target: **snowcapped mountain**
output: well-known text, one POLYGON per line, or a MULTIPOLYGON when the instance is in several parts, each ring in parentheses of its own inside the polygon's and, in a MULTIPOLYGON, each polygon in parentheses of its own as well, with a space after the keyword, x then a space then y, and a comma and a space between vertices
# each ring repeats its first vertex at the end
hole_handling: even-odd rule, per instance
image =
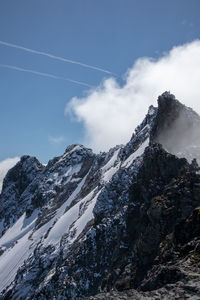
POLYGON ((78 299, 88 297, 88 299, 130 299, 159 299, 174 299, 184 292, 186 294, 193 290, 193 295, 199 295, 200 289, 198 282, 199 275, 200 240, 199 236, 200 174, 198 164, 200 160, 200 117, 191 109, 183 105, 170 93, 166 92, 158 98, 158 108, 151 106, 144 120, 136 129, 127 145, 116 146, 107 153, 94 154, 92 150, 80 145, 70 145, 62 156, 53 159, 44 167, 35 157, 25 156, 6 174, 0 198, 0 299, 78 299), (166 284, 171 284, 171 288, 166 288, 166 284), (187 234, 182 232, 182 227, 187 234))

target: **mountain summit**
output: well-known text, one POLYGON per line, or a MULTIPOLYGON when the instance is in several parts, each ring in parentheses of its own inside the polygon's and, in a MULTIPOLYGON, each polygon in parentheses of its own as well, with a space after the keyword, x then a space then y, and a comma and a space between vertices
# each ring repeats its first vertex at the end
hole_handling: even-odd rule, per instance
POLYGON ((35 157, 23 156, 16 166, 9 171, 4 180, 2 192, 0 196, 0 299, 61 299, 194 299, 200 299, 200 286, 199 282, 200 270, 200 169, 198 164, 200 160, 200 118, 198 114, 175 99, 175 95, 165 92, 158 99, 158 108, 150 106, 143 122, 138 126, 127 144, 114 147, 106 153, 95 154, 89 149, 77 144, 68 147, 62 156, 53 158, 46 166, 41 165, 35 157))
POLYGON ((154 122, 151 133, 151 138, 153 142, 157 142, 161 144, 167 150, 172 153, 181 157, 186 157, 190 161, 194 158, 198 159, 200 163, 200 118, 198 114, 191 109, 180 103, 174 96, 167 92, 158 97, 158 110, 155 122, 154 122))

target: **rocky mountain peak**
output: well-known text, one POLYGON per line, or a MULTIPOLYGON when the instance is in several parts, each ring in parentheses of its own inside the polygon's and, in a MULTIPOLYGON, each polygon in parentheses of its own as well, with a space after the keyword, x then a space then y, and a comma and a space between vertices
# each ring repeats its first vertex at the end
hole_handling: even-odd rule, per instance
POLYGON ((165 137, 164 137, 171 128, 175 129, 174 126, 183 111, 185 106, 177 100, 176 99, 174 95, 169 92, 164 92, 163 94, 159 96, 157 102, 158 102, 158 106, 157 113, 154 123, 151 130, 151 141, 156 142, 160 142, 161 140, 163 141, 165 137))
POLYGON ((185 157, 191 162, 193 158, 197 158, 200 163, 199 149, 200 151, 200 116, 190 108, 187 107, 178 101, 173 94, 170 94, 170 92, 166 92, 158 97, 158 108, 156 116, 151 130, 150 137, 150 142, 152 143, 156 142, 161 144, 166 150, 181 157, 185 157))
POLYGON ((25 210, 27 205, 26 201, 20 201, 20 199, 26 189, 34 179, 37 175, 43 171, 44 167, 35 157, 27 156, 29 155, 23 155, 20 160, 14 167, 10 169, 4 179, 3 184, 2 192, 0 195, 0 220, 4 218, 5 219, 4 226, 4 230, 18 218, 25 210))
POLYGON ((66 149, 64 153, 64 154, 69 153, 76 151, 83 151, 87 150, 88 151, 92 151, 91 149, 87 148, 83 145, 79 144, 71 144, 73 145, 69 145, 66 149))
POLYGON ((129 142, 125 145, 116 146, 105 153, 94 154, 91 150, 79 144, 68 146, 63 155, 54 158, 44 167, 36 159, 29 156, 23 156, 18 164, 9 171, 5 179, 3 191, 0 197, 1 212, 0 225, 0 299, 8 300, 21 299, 65 299, 76 300, 91 296, 87 299, 189 299, 189 294, 200 296, 199 274, 200 240, 199 236, 200 176, 198 161, 200 153, 199 133, 200 125, 200 117, 191 109, 182 104, 169 92, 164 92, 158 99, 158 108, 150 106, 147 114, 142 122, 136 129, 129 142), (103 295, 96 295, 101 291, 103 295))
POLYGON ((27 155, 23 155, 20 160, 13 168, 9 170, 4 180, 2 192, 8 187, 11 183, 15 185, 18 190, 19 194, 21 194, 30 183, 39 171, 40 171, 45 167, 34 157, 29 156, 27 155))

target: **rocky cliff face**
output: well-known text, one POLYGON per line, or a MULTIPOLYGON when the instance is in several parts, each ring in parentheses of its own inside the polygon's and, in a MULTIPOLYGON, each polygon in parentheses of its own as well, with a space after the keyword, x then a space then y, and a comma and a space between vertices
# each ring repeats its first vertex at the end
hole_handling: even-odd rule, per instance
POLYGON ((185 106, 175 99, 175 97, 167 92, 158 97, 158 112, 154 123, 151 132, 151 141, 160 143, 166 150, 180 157, 185 157, 191 162, 194 157, 200 162, 200 122, 199 115, 192 110, 192 109, 185 106))
POLYGON ((150 107, 144 120, 136 129, 129 143, 124 146, 117 146, 106 153, 94 154, 91 150, 79 145, 73 145, 67 148, 63 156, 52 159, 45 168, 35 158, 25 157, 6 175, 0 200, 2 205, 0 224, 3 229, 0 245, 0 277, 1 299, 178 299, 199 299, 200 295, 199 277, 200 255, 200 174, 199 167, 195 158, 199 160, 199 138, 200 118, 195 112, 181 104, 173 95, 166 92, 158 98, 158 108, 150 107))
POLYGON ((16 222, 18 218, 22 215, 29 206, 31 201, 24 201, 23 197, 26 192, 27 187, 31 184, 35 177, 41 173, 44 167, 35 157, 23 156, 19 162, 13 168, 9 170, 3 182, 2 192, 0 195, 0 217, 1 229, 0 236, 12 225, 16 222))

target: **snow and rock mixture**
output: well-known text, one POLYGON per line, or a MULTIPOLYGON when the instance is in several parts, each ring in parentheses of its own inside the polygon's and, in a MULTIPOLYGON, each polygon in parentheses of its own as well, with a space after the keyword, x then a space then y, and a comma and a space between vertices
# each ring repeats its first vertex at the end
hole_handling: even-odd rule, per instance
POLYGON ((69 146, 62 156, 53 159, 44 167, 35 157, 25 156, 8 173, 4 180, 2 192, 0 196, 0 299, 71 299, 200 299, 200 274, 200 169, 198 163, 200 159, 200 117, 191 109, 183 105, 167 92, 158 97, 158 108, 151 106, 144 120, 136 129, 127 145, 120 145, 113 148, 107 153, 94 154, 92 150, 78 144, 69 146))

